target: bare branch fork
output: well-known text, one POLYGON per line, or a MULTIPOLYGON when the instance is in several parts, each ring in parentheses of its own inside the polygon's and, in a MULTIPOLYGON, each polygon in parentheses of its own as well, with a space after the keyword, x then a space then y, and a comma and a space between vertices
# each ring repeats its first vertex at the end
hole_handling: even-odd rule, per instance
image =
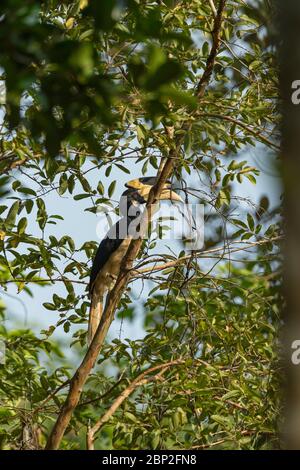
POLYGON ((127 386, 122 392, 115 400, 108 410, 98 420, 93 427, 88 427, 87 438, 86 437, 87 447, 88 450, 94 450, 94 445, 95 435, 102 427, 112 416, 126 399, 139 387, 155 381, 160 379, 167 370, 171 367, 176 365, 180 365, 184 364, 184 360, 177 360, 154 366, 148 369, 142 373, 127 386), (154 372, 158 372, 156 374, 152 375, 154 372))
MULTIPOLYGON (((65 432, 69 424, 74 410, 78 403, 85 383, 98 357, 122 295, 130 278, 130 271, 134 261, 141 247, 142 238, 132 240, 123 261, 117 281, 113 289, 108 296, 105 308, 99 325, 92 341, 82 361, 71 380, 68 395, 61 409, 57 419, 50 434, 45 448, 49 450, 57 450, 65 432)), ((206 65, 204 72, 197 88, 196 96, 201 99, 209 82, 211 77, 216 56, 220 46, 220 39, 223 13, 225 6, 226 0, 220 0, 212 31, 213 41, 212 47, 206 65)), ((174 158, 179 154, 182 141, 182 135, 176 137, 168 156, 159 174, 158 181, 150 192, 144 213, 144 220, 151 221, 151 207, 154 202, 159 199, 163 186, 172 173, 174 158)))

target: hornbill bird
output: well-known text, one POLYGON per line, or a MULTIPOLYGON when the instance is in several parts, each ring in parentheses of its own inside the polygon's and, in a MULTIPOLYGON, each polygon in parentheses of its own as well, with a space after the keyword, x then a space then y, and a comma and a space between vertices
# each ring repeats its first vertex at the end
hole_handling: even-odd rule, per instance
MULTIPOLYGON (((137 227, 141 214, 140 205, 146 203, 151 187, 157 183, 157 177, 143 177, 129 181, 125 185, 127 188, 122 195, 119 208, 122 217, 109 231, 105 237, 101 242, 96 253, 91 270, 89 286, 89 294, 91 301, 88 330, 88 344, 90 344, 93 338, 102 316, 103 304, 104 295, 111 291, 120 272, 121 263, 128 249, 131 239, 136 237, 137 227)), ((173 191, 169 180, 163 187, 159 199, 183 202, 180 196, 173 191)))

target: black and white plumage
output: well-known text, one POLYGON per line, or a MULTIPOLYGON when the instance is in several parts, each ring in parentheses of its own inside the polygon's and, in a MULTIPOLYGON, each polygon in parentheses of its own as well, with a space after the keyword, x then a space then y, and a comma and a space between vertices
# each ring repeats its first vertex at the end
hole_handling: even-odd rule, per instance
MULTIPOLYGON (((126 185, 128 189, 122 195, 120 206, 120 212, 122 217, 109 231, 106 236, 101 242, 96 253, 93 263, 90 276, 89 291, 91 301, 88 330, 88 344, 90 344, 93 338, 102 316, 104 296, 113 288, 115 282, 119 275, 121 263, 128 249, 130 242, 135 234, 135 227, 139 220, 140 214, 140 205, 146 203, 151 188, 157 181, 157 177, 145 177, 129 181, 126 185)), ((181 198, 175 192, 171 190, 171 185, 168 181, 164 186, 159 199, 167 199, 182 202, 181 198)))

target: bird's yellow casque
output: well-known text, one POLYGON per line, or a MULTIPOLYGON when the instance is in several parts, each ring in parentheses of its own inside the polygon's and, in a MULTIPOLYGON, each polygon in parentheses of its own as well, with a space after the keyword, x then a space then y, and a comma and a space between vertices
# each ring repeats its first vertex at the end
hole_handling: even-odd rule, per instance
MULTIPOLYGON (((122 261, 128 249, 132 236, 130 229, 131 224, 140 214, 140 210, 131 214, 130 209, 134 206, 136 207, 147 202, 147 200, 150 190, 157 181, 157 177, 141 177, 143 178, 134 179, 126 183, 127 190, 122 195, 125 200, 120 207, 120 211, 122 218, 110 229, 105 238, 101 241, 94 259, 90 277, 89 292, 91 301, 88 330, 88 344, 90 344, 94 336, 102 317, 103 305, 104 296, 112 289, 119 274, 122 261), (125 237, 121 229, 125 225, 125 237)), ((164 184, 159 200, 167 200, 183 202, 180 196, 173 191, 171 183, 169 181, 164 184)))
MULTIPOLYGON (((138 190, 141 196, 148 197, 150 191, 152 187, 157 181, 157 177, 141 177, 143 178, 134 179, 127 182, 125 186, 128 188, 132 188, 138 190)), ((183 202, 182 198, 174 191, 172 189, 172 183, 168 180, 164 185, 161 194, 159 198, 161 200, 169 200, 174 201, 183 202)))

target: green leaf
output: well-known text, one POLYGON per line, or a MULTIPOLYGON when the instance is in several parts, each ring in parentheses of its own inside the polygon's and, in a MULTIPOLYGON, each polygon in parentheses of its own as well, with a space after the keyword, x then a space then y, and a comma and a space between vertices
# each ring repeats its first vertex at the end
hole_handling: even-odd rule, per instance
POLYGON ((46 310, 50 310, 52 311, 56 310, 56 306, 55 305, 51 303, 46 302, 44 303, 43 304, 44 308, 48 309, 46 310))
POLYGON ((207 57, 206 56, 208 55, 209 51, 209 45, 207 41, 205 41, 202 46, 202 52, 203 56, 207 57))
POLYGON ((152 449, 156 450, 158 446, 160 441, 160 432, 156 431, 158 432, 155 432, 151 440, 151 445, 152 449))
POLYGON ((29 188, 22 187, 18 189, 18 192, 28 195, 36 196, 36 192, 33 189, 29 188))
POLYGON ((73 197, 75 201, 80 200, 91 197, 92 195, 93 197, 93 194, 89 194, 84 193, 76 195, 73 197))
POLYGON ((104 191, 104 186, 102 182, 100 180, 97 186, 97 192, 101 195, 103 195, 105 190, 104 191))
POLYGON ((251 214, 247 214, 247 217, 248 225, 251 231, 254 231, 255 223, 253 218, 251 214))
POLYGON ((111 199, 112 194, 113 195, 116 185, 116 181, 114 180, 109 186, 108 191, 108 195, 111 199))
POLYGON ((256 180, 255 176, 251 174, 246 174, 245 176, 252 184, 256 184, 257 181, 256 180))
POLYGON ((143 126, 139 125, 138 124, 136 128, 137 132, 137 138, 139 143, 142 144, 143 144, 143 142, 145 138, 144 130, 143 126))
POLYGON ((15 223, 17 214, 18 214, 19 209, 20 205, 20 201, 15 201, 11 207, 5 220, 5 225, 9 227, 12 227, 15 223))
POLYGON ((76 176, 72 175, 68 178, 68 190, 70 194, 72 194, 75 187, 75 177, 76 176))
POLYGON ((58 189, 59 195, 63 195, 66 191, 68 188, 68 179, 66 174, 64 173, 63 173, 60 178, 59 185, 59 191, 58 189))
POLYGON ((211 417, 212 420, 225 427, 226 428, 232 428, 233 424, 233 423, 230 419, 230 418, 223 416, 215 414, 214 413, 211 417))
POLYGON ((63 324, 63 328, 66 333, 67 333, 69 332, 71 323, 68 321, 67 321, 63 324))
POLYGON ((25 202, 25 207, 28 214, 30 214, 32 210, 34 204, 33 200, 29 199, 28 198, 25 202))
POLYGON ((26 217, 22 217, 24 218, 21 218, 19 222, 17 227, 17 231, 19 234, 23 234, 25 232, 28 222, 26 217))
POLYGON ((105 171, 105 176, 108 177, 109 177, 110 174, 112 169, 112 165, 111 165, 107 167, 105 171))
POLYGON ((116 166, 122 171, 127 174, 130 174, 130 170, 122 165, 117 163, 116 162, 116 166))
POLYGON ((135 423, 137 422, 137 417, 133 414, 130 412, 126 411, 124 414, 124 415, 126 418, 127 419, 132 422, 135 423))

